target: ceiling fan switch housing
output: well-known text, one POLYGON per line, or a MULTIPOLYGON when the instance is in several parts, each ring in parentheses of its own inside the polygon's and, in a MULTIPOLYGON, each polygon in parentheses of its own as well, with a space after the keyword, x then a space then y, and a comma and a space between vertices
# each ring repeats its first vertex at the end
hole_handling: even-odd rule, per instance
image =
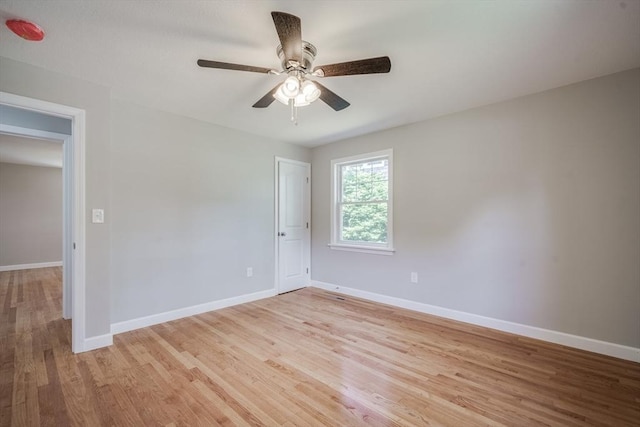
POLYGON ((315 46, 308 42, 302 40, 302 58, 300 63, 295 63, 295 61, 287 61, 283 50, 282 45, 278 45, 276 51, 278 56, 281 61, 283 69, 286 70, 294 69, 298 69, 306 71, 310 71, 312 67, 313 62, 317 54, 317 50, 315 46))

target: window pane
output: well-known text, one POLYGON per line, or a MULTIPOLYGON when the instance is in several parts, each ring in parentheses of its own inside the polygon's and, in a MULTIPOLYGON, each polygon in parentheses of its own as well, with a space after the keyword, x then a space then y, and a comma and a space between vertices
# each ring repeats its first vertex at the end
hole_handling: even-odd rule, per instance
POLYGON ((388 159, 382 159, 384 160, 379 160, 373 163, 372 168, 372 174, 374 175, 374 179, 379 179, 388 180, 388 159))
POLYGON ((360 163, 357 165, 358 175, 358 180, 361 181, 370 181, 371 177, 372 169, 372 164, 369 162, 362 162, 364 163, 360 163))
POLYGON ((388 159, 379 160, 341 166, 342 188, 342 194, 341 201, 346 202, 362 202, 384 200, 388 200, 388 159))
POLYGON ((388 200, 388 182, 386 178, 382 179, 374 175, 372 180, 370 184, 370 200, 388 200))
POLYGON ((341 240, 345 241, 383 243, 387 243, 387 203, 372 203, 370 204, 350 204, 342 205, 341 214, 341 240))
POLYGON ((352 183, 343 183, 342 194, 342 201, 345 202, 354 202, 358 201, 356 184, 352 183))
POLYGON ((388 200, 388 159, 386 159, 377 161, 372 164, 372 200, 388 200))
POLYGON ((354 164, 356 165, 343 165, 341 168, 341 172, 343 181, 350 181, 354 182, 357 178, 358 170, 358 164, 354 164))
POLYGON ((341 166, 341 176, 342 180, 341 185, 341 201, 352 202, 357 200, 357 192, 356 188, 357 178, 357 168, 353 165, 341 166))
POLYGON ((364 202, 373 200, 371 197, 372 192, 371 189, 371 180, 365 181, 359 180, 356 185, 357 196, 355 201, 364 202))

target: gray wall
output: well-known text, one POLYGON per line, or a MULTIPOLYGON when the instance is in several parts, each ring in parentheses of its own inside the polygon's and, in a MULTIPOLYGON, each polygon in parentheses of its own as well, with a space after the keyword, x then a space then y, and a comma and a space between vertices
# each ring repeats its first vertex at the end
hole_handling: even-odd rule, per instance
POLYGON ((476 314, 640 348, 640 70, 636 69, 493 105, 315 148, 312 159, 312 273, 315 280, 476 314), (329 250, 330 159, 388 148, 394 148, 394 207, 395 255, 389 256, 329 250), (419 284, 410 283, 410 271, 419 272, 419 284))
POLYGON ((86 110, 86 207, 85 218, 87 218, 86 235, 86 337, 92 337, 110 333, 110 224, 90 224, 91 208, 103 208, 109 213, 110 203, 109 185, 111 174, 111 166, 108 161, 110 149, 110 92, 108 88, 2 57, 0 57, 0 91, 6 92, 78 108, 86 110))
POLYGON ((134 105, 113 99, 111 108, 112 126, 112 153, 110 163, 114 166, 111 182, 112 203, 108 218, 112 225, 111 246, 112 291, 111 300, 113 323, 274 288, 274 155, 310 162, 310 149, 272 141, 210 124, 134 105), (246 278, 246 267, 253 267, 254 277, 246 278))
POLYGON ((30 166, 5 163, 0 163, 0 266, 5 266, 62 261, 62 230, 63 224, 62 197, 62 170, 58 168, 30 166))

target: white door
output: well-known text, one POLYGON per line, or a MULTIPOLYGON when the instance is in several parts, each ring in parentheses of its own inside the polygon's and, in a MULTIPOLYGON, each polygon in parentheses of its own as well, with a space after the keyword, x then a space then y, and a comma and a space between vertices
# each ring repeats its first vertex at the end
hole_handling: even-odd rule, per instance
POLYGON ((310 164, 296 161, 276 158, 277 176, 277 214, 276 245, 277 290, 280 294, 305 287, 309 284, 310 274, 310 164))

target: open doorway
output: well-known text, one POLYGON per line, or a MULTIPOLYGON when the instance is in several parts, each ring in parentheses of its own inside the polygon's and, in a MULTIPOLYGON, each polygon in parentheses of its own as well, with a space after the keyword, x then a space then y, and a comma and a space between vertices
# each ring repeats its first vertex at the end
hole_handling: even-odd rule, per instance
POLYGON ((84 205, 84 111, 74 108, 6 93, 0 92, 0 133, 15 138, 29 138, 33 144, 52 144, 57 143, 62 146, 63 227, 62 236, 63 246, 62 253, 63 275, 63 318, 72 318, 72 351, 77 353, 85 350, 85 253, 84 244, 85 240, 84 205), (42 119, 40 126, 33 122, 34 116, 42 119), (68 132, 62 130, 68 125, 68 132))
MULTIPOLYGON (((71 120, 46 116, 41 114, 0 105, 0 271, 6 271, 63 266, 64 254, 70 259, 69 244, 64 238, 67 225, 65 219, 69 217, 70 206, 65 206, 66 195, 63 177, 69 174, 64 174, 64 144, 70 142, 71 120), (41 129, 59 129, 62 133, 41 129), (24 126, 11 125, 7 123, 16 123, 24 126)), ((65 268, 62 275, 62 318, 72 319, 71 300, 71 283, 70 268, 65 268)))

